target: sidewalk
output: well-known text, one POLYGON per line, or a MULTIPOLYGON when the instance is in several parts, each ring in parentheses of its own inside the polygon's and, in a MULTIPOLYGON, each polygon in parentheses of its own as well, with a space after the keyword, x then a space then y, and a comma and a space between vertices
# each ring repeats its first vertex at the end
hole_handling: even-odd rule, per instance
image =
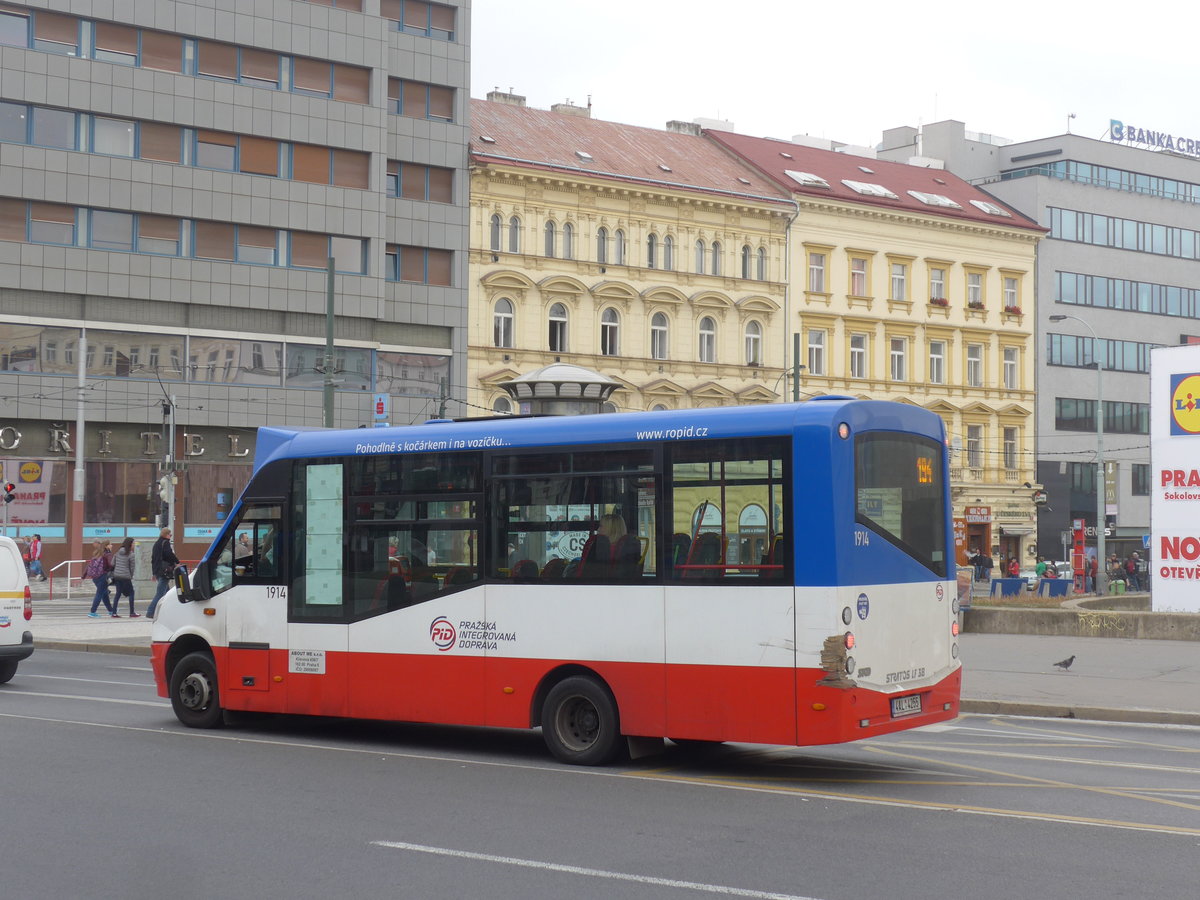
MULTIPOLYGON (((966 633, 959 636, 963 666, 962 712, 1192 725, 1200 726, 1200 642, 1115 638, 966 633), (1076 656, 1070 670, 1055 669, 1053 662, 1076 656)), ((49 601, 44 585, 40 594, 35 590, 33 629, 36 649, 86 650, 148 656, 152 623, 148 618, 127 619, 128 601, 124 601, 120 619, 86 617, 92 593, 49 601)), ((137 611, 144 613, 153 592, 137 590, 137 611)))

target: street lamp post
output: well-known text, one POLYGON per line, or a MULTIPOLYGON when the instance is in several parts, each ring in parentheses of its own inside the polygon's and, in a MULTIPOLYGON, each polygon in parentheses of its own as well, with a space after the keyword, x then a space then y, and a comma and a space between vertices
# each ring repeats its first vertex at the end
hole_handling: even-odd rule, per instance
POLYGON ((1097 595, 1103 595, 1107 590, 1106 527, 1106 503, 1105 493, 1103 439, 1103 399, 1102 378, 1103 366, 1099 352, 1099 343, 1095 330, 1088 322, 1074 315, 1056 314, 1049 317, 1050 321, 1055 323, 1067 320, 1073 320, 1083 325, 1091 334, 1093 339, 1092 352, 1097 372, 1096 429, 1096 498, 1097 567, 1095 588, 1097 595))

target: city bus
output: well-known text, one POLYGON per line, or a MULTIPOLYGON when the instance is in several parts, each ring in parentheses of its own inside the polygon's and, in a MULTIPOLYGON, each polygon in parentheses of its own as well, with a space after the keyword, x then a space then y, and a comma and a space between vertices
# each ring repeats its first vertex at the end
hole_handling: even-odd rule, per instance
POLYGON ((152 656, 157 689, 187 727, 216 727, 240 711, 511 728, 539 728, 550 751, 564 762, 593 766, 676 743, 748 742, 797 746, 845 742, 943 721, 957 716, 961 679, 945 433, 939 416, 899 403, 831 397, 791 404, 560 417, 508 417, 353 430, 259 428, 253 476, 203 560, 165 597, 153 625, 152 656))

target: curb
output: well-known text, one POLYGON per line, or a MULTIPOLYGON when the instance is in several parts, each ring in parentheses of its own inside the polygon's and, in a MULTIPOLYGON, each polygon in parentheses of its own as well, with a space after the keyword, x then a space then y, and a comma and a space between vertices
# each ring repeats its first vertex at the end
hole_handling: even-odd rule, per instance
POLYGON ((1020 701, 972 700, 962 699, 960 703, 960 712, 966 713, 1071 719, 1125 723, 1183 725, 1200 727, 1200 713, 1189 713, 1164 710, 1142 709, 1127 709, 1032 703, 1020 701))
POLYGON ((150 646, 124 644, 53 640, 35 640, 34 645, 35 649, 60 650, 91 652, 98 652, 136 656, 143 655, 150 658, 150 646))

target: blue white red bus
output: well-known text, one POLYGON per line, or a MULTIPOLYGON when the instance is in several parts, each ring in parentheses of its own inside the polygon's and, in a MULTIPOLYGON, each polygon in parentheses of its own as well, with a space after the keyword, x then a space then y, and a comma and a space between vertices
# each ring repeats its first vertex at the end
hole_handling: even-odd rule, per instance
POLYGON ((254 475, 206 557, 161 605, 153 629, 153 663, 158 690, 189 727, 219 726, 227 710, 517 728, 540 727, 549 749, 562 761, 596 765, 656 740, 804 745, 850 741, 950 719, 958 714, 960 678, 945 435, 940 418, 925 410, 888 402, 829 398, 797 404, 567 417, 485 419, 352 431, 259 429, 254 475))

